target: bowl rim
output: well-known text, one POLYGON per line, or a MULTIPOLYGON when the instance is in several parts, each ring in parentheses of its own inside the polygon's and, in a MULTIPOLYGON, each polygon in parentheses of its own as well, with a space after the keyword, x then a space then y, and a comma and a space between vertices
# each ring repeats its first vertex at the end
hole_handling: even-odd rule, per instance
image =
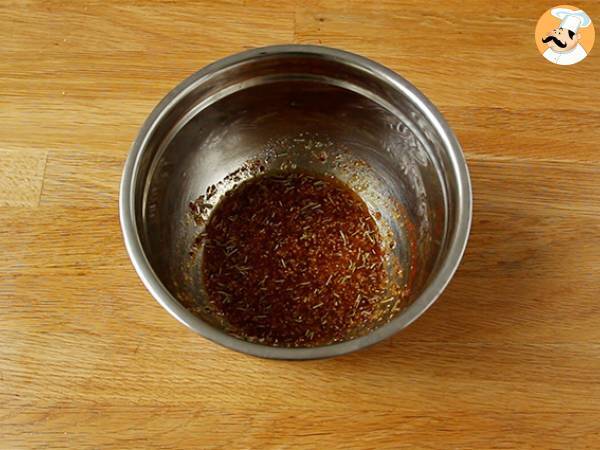
POLYGON ((457 269, 465 251, 471 227, 472 213, 472 188, 467 164, 460 144, 446 121, 436 107, 413 85, 395 72, 372 60, 350 52, 323 46, 288 44, 258 48, 231 55, 206 66, 185 79, 163 98, 144 122, 130 149, 122 174, 119 197, 119 215, 125 246, 136 272, 155 300, 175 318, 192 330, 210 340, 231 349, 254 356, 277 359, 297 360, 326 358, 346 354, 372 345, 386 339, 408 326, 426 311, 439 297, 450 281, 457 269), (296 348, 276 347, 253 343, 236 338, 212 326, 190 312, 178 302, 158 278, 145 254, 137 231, 134 204, 133 200, 140 160, 149 138, 157 125, 175 103, 199 83, 216 72, 244 61, 276 55, 290 56, 295 54, 328 58, 359 67, 401 92, 433 125, 448 153, 457 178, 457 220, 453 233, 449 237, 448 251, 433 279, 420 295, 397 317, 366 335, 352 340, 313 348, 296 348))

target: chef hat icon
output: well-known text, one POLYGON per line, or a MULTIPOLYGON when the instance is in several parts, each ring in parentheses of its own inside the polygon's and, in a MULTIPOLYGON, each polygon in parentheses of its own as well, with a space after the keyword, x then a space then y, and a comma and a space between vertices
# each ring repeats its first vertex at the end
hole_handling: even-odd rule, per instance
POLYGON ((554 8, 551 10, 551 14, 561 20, 560 28, 572 31, 576 34, 580 27, 584 28, 588 27, 591 23, 591 19, 584 11, 580 10, 576 10, 574 11, 567 8, 554 8))

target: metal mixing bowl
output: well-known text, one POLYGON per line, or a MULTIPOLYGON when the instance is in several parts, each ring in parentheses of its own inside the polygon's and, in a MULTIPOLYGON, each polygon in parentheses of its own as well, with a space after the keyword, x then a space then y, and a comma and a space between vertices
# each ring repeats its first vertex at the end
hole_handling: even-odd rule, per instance
POLYGON ((145 122, 132 147, 124 169, 120 194, 120 216, 126 246, 135 268, 148 290, 169 313, 194 331, 229 348, 257 356, 286 359, 308 359, 334 356, 360 349, 385 339, 413 322, 438 298, 457 268, 467 243, 471 219, 471 188, 467 167, 459 143, 438 110, 412 85, 392 71, 368 59, 339 50, 314 46, 284 45, 246 51, 211 64, 185 80, 162 100, 145 122), (314 348, 282 348, 248 342, 229 334, 219 322, 201 312, 206 299, 200 275, 201 255, 192 259, 188 252, 201 228, 190 217, 189 206, 212 185, 217 185, 217 198, 244 178, 256 175, 252 170, 238 171, 234 178, 227 175, 257 159, 268 170, 288 166, 335 174, 355 189, 377 216, 382 232, 391 245, 388 268, 390 277, 409 289, 401 308, 395 309, 383 324, 361 336, 351 336, 345 341, 314 348))

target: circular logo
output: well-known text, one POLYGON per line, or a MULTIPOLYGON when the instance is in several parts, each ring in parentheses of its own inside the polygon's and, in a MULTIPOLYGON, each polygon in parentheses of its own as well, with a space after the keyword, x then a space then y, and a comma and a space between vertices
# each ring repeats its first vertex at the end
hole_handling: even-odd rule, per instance
POLYGON ((576 7, 568 5, 560 5, 547 10, 538 21, 535 32, 535 39, 538 50, 546 60, 558 65, 570 65, 578 63, 587 57, 593 46, 595 38, 595 31, 591 18, 582 10, 576 7))

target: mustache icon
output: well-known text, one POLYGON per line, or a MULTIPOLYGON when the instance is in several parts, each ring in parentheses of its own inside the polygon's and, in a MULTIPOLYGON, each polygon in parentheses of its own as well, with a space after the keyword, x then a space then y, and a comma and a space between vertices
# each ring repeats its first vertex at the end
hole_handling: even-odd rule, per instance
POLYGON ((552 41, 559 47, 561 48, 565 48, 567 44, 561 41, 557 38, 554 36, 548 36, 544 38, 542 38, 542 42, 545 43, 552 41))

